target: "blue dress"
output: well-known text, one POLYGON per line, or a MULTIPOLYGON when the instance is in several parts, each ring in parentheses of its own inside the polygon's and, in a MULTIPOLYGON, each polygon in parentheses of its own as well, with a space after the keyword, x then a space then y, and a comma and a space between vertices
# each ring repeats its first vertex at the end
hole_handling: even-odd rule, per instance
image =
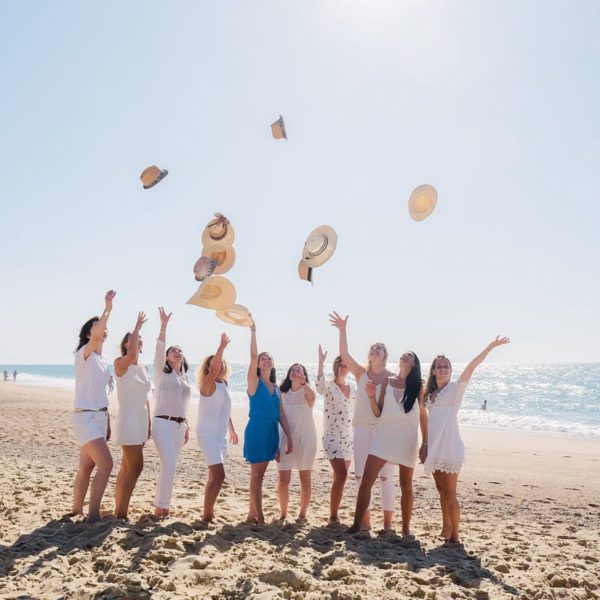
POLYGON ((257 463, 269 461, 275 458, 279 444, 279 432, 278 428, 280 409, 279 391, 276 385, 272 395, 263 381, 259 379, 258 387, 254 395, 249 396, 250 403, 249 418, 244 434, 244 447, 243 454, 245 459, 250 463, 257 463))

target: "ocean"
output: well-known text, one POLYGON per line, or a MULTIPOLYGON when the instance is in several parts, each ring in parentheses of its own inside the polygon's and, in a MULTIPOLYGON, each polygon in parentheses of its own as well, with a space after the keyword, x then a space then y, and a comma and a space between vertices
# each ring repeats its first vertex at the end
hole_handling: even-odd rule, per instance
MULTIPOLYGON (((515 364, 500 364, 484 363, 478 367, 467 389, 459 415, 460 425, 484 429, 518 431, 593 437, 600 437, 600 363, 515 364), (487 411, 479 410, 485 399, 487 403, 487 411)), ((5 369, 10 373, 9 383, 15 368, 18 372, 17 382, 35 385, 74 388, 74 365, 0 365, 0 373, 5 369)), ((247 364, 232 363, 229 383, 233 404, 239 406, 247 406, 246 385, 247 364)), ((311 382, 315 381, 317 365, 306 364, 311 382)), ((453 366, 453 380, 458 377, 465 365, 456 362, 453 366)), ((315 411, 322 412, 322 398, 318 396, 315 411)), ((190 368, 190 377, 195 378, 196 364, 190 368)), ((283 378, 285 371, 281 368, 278 372, 278 381, 283 378)), ((427 374, 429 365, 423 365, 423 373, 427 374)), ((117 402, 114 391, 110 403, 117 402)), ((0 385, 6 385, 0 377, 0 385)), ((197 391, 193 395, 197 402, 197 391)))

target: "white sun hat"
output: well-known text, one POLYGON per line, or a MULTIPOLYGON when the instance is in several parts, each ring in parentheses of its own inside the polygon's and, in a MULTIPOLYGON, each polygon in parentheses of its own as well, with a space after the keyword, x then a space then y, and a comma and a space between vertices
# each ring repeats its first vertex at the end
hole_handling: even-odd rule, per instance
POLYGON ((199 287, 192 297, 186 303, 209 309, 218 310, 227 308, 234 304, 236 297, 235 287, 228 279, 222 276, 210 276, 199 287))
POLYGON ((319 267, 331 258, 336 248, 337 242, 337 235, 334 229, 327 225, 321 225, 313 230, 306 239, 302 255, 302 259, 306 265, 311 268, 319 267))
POLYGON ((226 308, 216 311, 216 316, 225 322, 235 325, 245 327, 249 327, 253 324, 253 320, 247 307, 240 304, 234 304, 226 308))

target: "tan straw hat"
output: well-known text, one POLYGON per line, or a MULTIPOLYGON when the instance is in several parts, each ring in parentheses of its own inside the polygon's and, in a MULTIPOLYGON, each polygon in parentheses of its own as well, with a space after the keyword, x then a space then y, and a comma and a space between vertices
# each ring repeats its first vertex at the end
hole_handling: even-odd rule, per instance
POLYGON ((254 323, 248 309, 244 306, 239 304, 233 304, 233 305, 216 312, 216 316, 220 319, 228 323, 244 327, 249 327, 254 323))
POLYGON ((232 283, 224 277, 220 276, 212 276, 207 279, 201 284, 196 292, 186 303, 206 308, 216 310, 227 308, 235 302, 236 296, 236 292, 232 283))
POLYGON ((327 225, 322 225, 313 230, 308 236, 304 245, 302 259, 308 267, 313 268, 323 265, 333 254, 335 250, 337 242, 337 235, 333 228, 327 225))
POLYGON ((271 128, 272 134, 275 139, 287 139, 287 137, 284 120, 282 116, 283 115, 279 115, 279 119, 271 124, 271 128))
POLYGON ((205 246, 202 251, 202 256, 206 257, 215 262, 214 274, 218 275, 223 274, 229 271, 235 263, 236 255, 233 246, 224 247, 219 245, 211 245, 209 246, 205 246))
POLYGON ((202 256, 201 258, 197 260, 194 266, 194 273, 196 281, 202 281, 214 274, 217 264, 217 260, 213 259, 206 256, 202 256))
POLYGON ((228 219, 220 213, 215 213, 215 218, 208 223, 202 234, 202 242, 203 246, 214 246, 227 247, 233 244, 235 237, 235 233, 228 219))
POLYGON ((312 283, 312 268, 305 263, 303 259, 301 259, 298 265, 298 273, 301 280, 308 281, 312 283))
POLYGON ((153 165, 145 169, 140 176, 144 189, 148 189, 152 187, 161 181, 168 173, 168 171, 159 169, 157 166, 153 165))
POLYGON ((408 205, 410 216, 417 221, 421 221, 428 217, 433 211, 437 202, 437 192, 435 188, 428 184, 424 184, 415 188, 411 194, 409 200, 408 205))

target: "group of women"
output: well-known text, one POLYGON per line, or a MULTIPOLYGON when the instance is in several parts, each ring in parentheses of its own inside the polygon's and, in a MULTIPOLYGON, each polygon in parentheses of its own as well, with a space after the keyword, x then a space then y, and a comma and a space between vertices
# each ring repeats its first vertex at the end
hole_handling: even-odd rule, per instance
MULTIPOLYGON (((392 530, 396 500, 395 465, 399 467, 403 535, 409 535, 413 503, 413 473, 419 458, 428 474, 432 474, 439 493, 442 516, 441 537, 450 542, 458 542, 460 511, 456 496, 458 475, 466 457, 459 431, 457 415, 470 376, 492 349, 511 340, 498 337, 469 363, 456 382, 451 382, 451 362, 443 355, 435 356, 425 385, 422 380, 420 361, 413 351, 401 355, 396 374, 388 369, 388 351, 384 343, 375 343, 369 348, 366 367, 358 363, 349 353, 346 329, 348 318, 332 312, 329 322, 339 330, 339 354, 333 362, 333 379, 325 379, 324 368, 327 353, 320 348, 316 389, 312 389, 306 368, 300 364, 291 365, 283 381, 277 385, 273 356, 267 352, 258 352, 255 323, 251 327, 250 360, 247 378, 249 418, 244 434, 244 457, 250 465, 248 523, 265 523, 262 505, 263 478, 271 461, 277 461, 280 520, 288 518, 289 488, 292 470, 298 470, 300 481, 299 521, 305 519, 311 498, 311 476, 317 449, 317 432, 312 414, 317 392, 324 397, 322 448, 332 467, 329 526, 339 526, 339 509, 352 460, 359 488, 351 533, 371 527, 371 490, 378 478, 380 482, 384 532, 392 530), (356 384, 347 378, 352 373, 356 384)), ((168 517, 178 456, 189 437, 188 413, 191 395, 187 362, 179 345, 166 347, 166 333, 170 315, 160 308, 161 326, 154 359, 154 416, 150 417, 149 393, 151 388, 149 377, 139 358, 143 346, 140 331, 147 318, 140 312, 134 328, 121 341, 121 355, 114 363, 119 409, 114 436, 123 453, 115 491, 115 517, 126 519, 130 500, 143 466, 143 445, 152 436, 161 461, 155 496, 155 517, 168 517)), ((111 438, 107 390, 110 374, 101 354, 115 292, 106 293, 103 315, 88 320, 82 327, 75 356, 76 380, 74 431, 81 449, 79 467, 74 485, 73 512, 81 515, 89 487, 89 523, 100 519, 100 504, 114 463, 106 442, 111 438)), ((227 387, 228 369, 224 354, 230 339, 224 333, 215 354, 207 357, 198 369, 199 404, 196 437, 208 469, 204 498, 203 521, 214 520, 214 506, 224 480, 227 443, 239 443, 231 418, 231 401, 227 387)))

